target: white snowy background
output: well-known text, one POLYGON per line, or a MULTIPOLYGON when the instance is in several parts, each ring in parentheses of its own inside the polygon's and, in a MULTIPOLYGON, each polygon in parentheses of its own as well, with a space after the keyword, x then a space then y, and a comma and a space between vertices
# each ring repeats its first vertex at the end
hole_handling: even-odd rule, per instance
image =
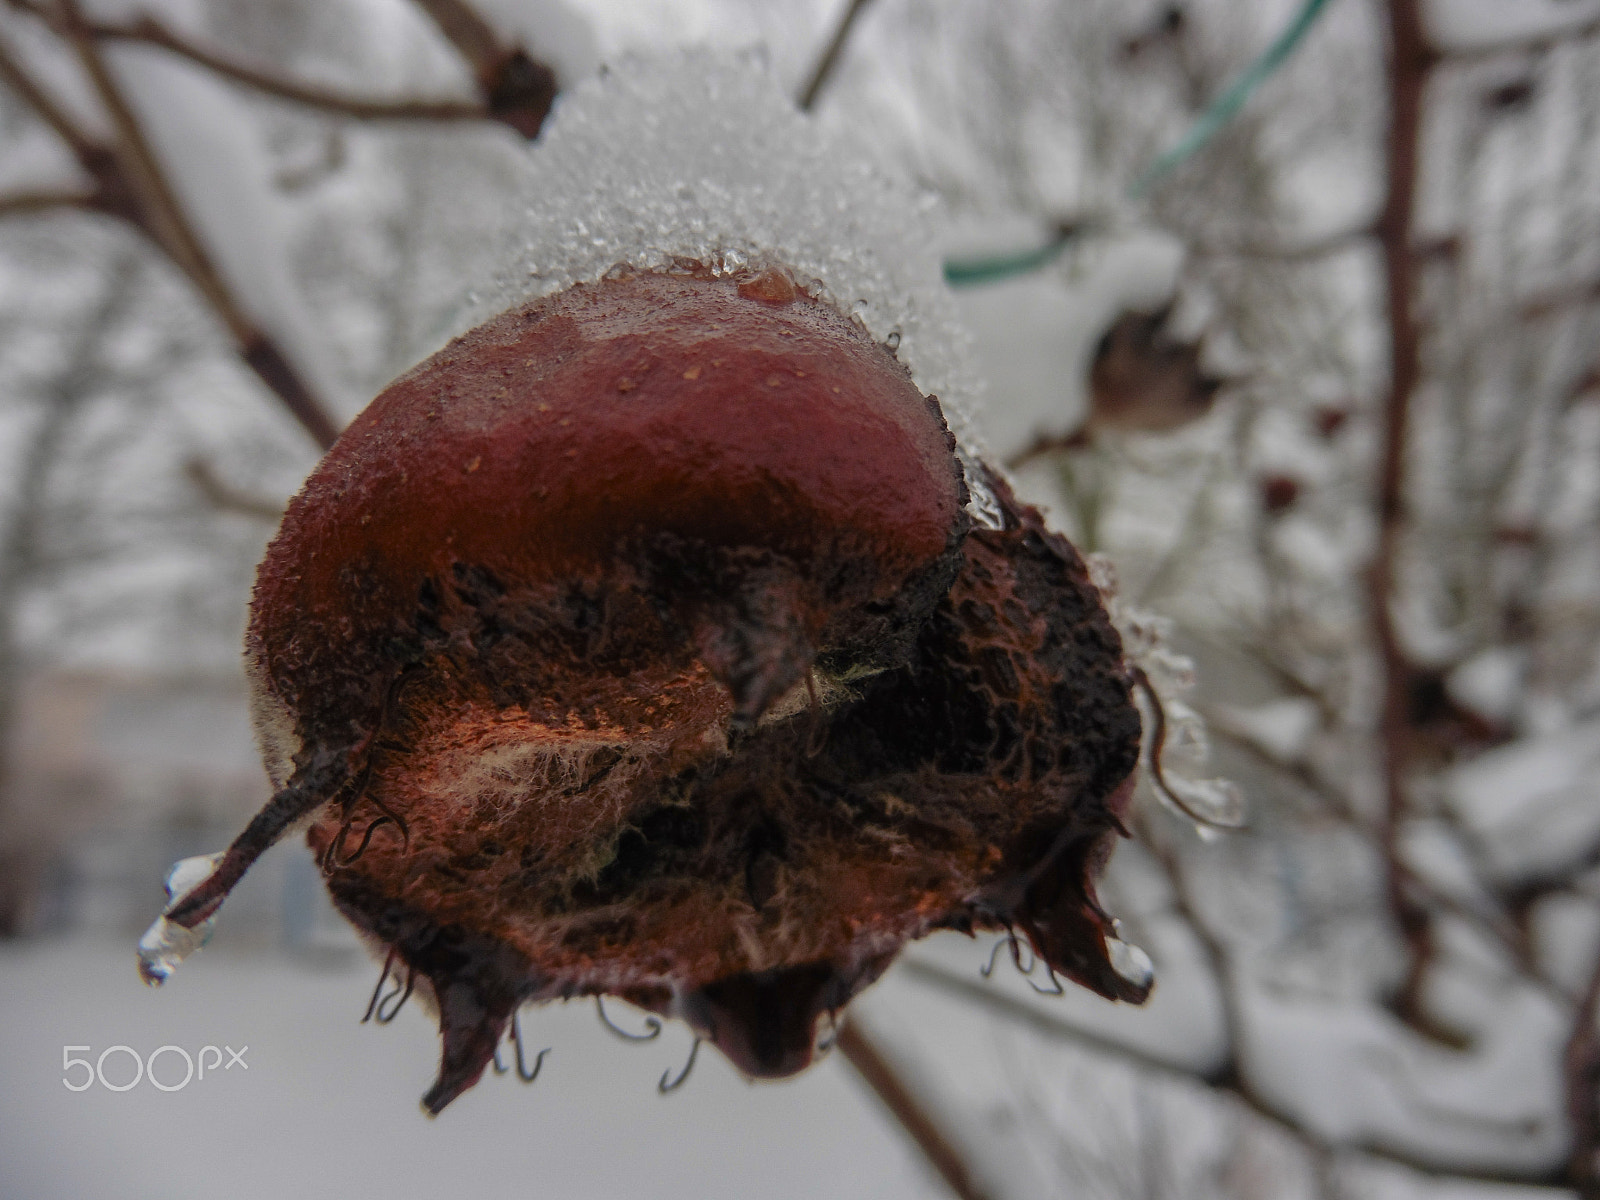
MULTIPOLYGON (((1571 1133, 1563 1058, 1600 944, 1600 320, 1600 6, 1581 0, 1434 0, 1424 7, 1432 41, 1455 56, 1430 85, 1415 217, 1426 346, 1408 457, 1410 517, 1393 612, 1418 689, 1412 801, 1385 854, 1375 732, 1382 679, 1361 580, 1378 538, 1371 490, 1388 367, 1381 262, 1369 229, 1385 190, 1382 6, 1339 0, 1216 142, 1144 200, 1127 199, 1131 183, 1292 16, 1298 3, 882 0, 867 6, 813 115, 788 109, 845 6, 823 0, 478 0, 500 37, 556 67, 565 93, 534 147, 497 123, 352 121, 259 94, 151 45, 108 41, 105 56, 223 284, 341 421, 441 339, 514 297, 678 252, 736 263, 768 250, 820 280, 945 398, 971 451, 998 461, 1091 421, 1089 445, 1034 459, 1017 481, 1062 529, 1115 565, 1124 603, 1174 623, 1163 639, 1199 663, 1187 700, 1251 803, 1246 831, 1205 837, 1147 795, 1103 891, 1160 980, 1142 1011, 1076 992, 1045 998, 981 943, 950 935, 919 946, 853 1010, 934 1110, 992 1197, 1472 1197, 1558 1196, 1571 1133), (1169 326, 1226 385, 1211 415, 1166 434, 1094 431, 1089 362, 1113 319, 1172 303, 1169 326), (1036 247, 1062 219, 1090 227, 1044 270, 979 289, 944 289, 938 264, 1036 247), (1396 1004, 1410 953, 1384 889, 1397 869, 1433 915, 1420 1015, 1396 1004), (1269 480, 1293 485, 1288 504, 1267 506, 1269 480)), ((624 1046, 578 1004, 523 1013, 530 1042, 553 1049, 535 1085, 492 1076, 430 1123, 415 1104, 435 1067, 437 1036, 414 1006, 387 1027, 358 1024, 376 971, 321 899, 303 849, 276 849, 229 904, 215 941, 159 993, 140 987, 131 952, 170 860, 218 847, 265 796, 245 724, 236 653, 251 573, 280 506, 315 462, 316 446, 232 353, 226 326, 177 270, 109 217, 50 212, 0 217, 0 883, 17 936, 0 942, 0 1198, 375 1195, 938 1196, 944 1187, 837 1054, 795 1081, 749 1086, 711 1053, 672 1097, 654 1086, 688 1054, 685 1030, 624 1046), (62 1047, 249 1045, 248 1064, 173 1092, 65 1088, 62 1047)), ((364 96, 471 99, 471 74, 418 7, 403 0, 100 0, 84 9, 104 22, 157 13, 170 29, 285 76, 364 96)), ((96 137, 108 120, 72 53, 23 3, 0 4, 0 42, 96 137)), ((81 169, 11 90, 0 90, 0 197, 85 187, 81 169)), ((1159 646, 1150 657, 1174 692, 1188 672, 1159 646)))

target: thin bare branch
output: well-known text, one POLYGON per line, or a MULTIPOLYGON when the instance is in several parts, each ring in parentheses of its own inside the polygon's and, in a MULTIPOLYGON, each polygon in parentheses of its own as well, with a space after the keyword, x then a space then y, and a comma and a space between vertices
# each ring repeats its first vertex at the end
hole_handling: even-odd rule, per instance
POLYGON ((537 137, 558 92, 558 80, 551 67, 534 59, 524 48, 503 44, 493 27, 464 0, 414 0, 472 69, 481 91, 487 116, 510 126, 529 139, 537 137))
POLYGON ((1412 671, 1392 613, 1405 525, 1406 473, 1413 397, 1421 377, 1421 332, 1413 310, 1416 266, 1412 245, 1424 92, 1434 58, 1427 43, 1420 0, 1391 0, 1387 3, 1389 111, 1385 201, 1378 225, 1384 268, 1390 351, 1390 386, 1382 408, 1380 463, 1375 507, 1379 534, 1375 557, 1368 572, 1368 616, 1381 657, 1383 700, 1378 739, 1384 789, 1384 814, 1378 840, 1387 868, 1387 895, 1391 912, 1411 955, 1407 975, 1396 998, 1396 1011, 1420 1029, 1427 1025, 1420 995, 1433 951, 1431 926, 1424 908, 1416 902, 1400 866, 1399 840, 1407 811, 1406 783, 1410 765, 1412 671))
MULTIPOLYGON (((1407 884, 1432 910, 1448 913, 1463 920, 1497 943, 1530 981, 1539 985, 1559 1001, 1572 1004, 1577 999, 1568 989, 1542 971, 1534 960, 1528 940, 1504 912, 1482 910, 1440 889, 1413 869, 1401 855, 1392 863, 1407 884)), ((1359 815, 1348 802, 1302 763, 1284 762, 1266 753, 1259 745, 1229 728, 1227 722, 1207 713, 1207 727, 1212 737, 1251 758, 1257 765, 1276 774, 1317 799, 1326 815, 1375 843, 1383 832, 1359 815)), ((1552 879, 1550 889, 1560 885, 1552 879)), ((1571 877, 1563 874, 1562 883, 1571 877)))
POLYGON ((1430 50, 1444 63, 1451 65, 1467 65, 1507 55, 1535 55, 1547 52, 1562 44, 1585 39, 1600 35, 1600 17, 1590 19, 1524 38, 1511 39, 1486 45, 1457 47, 1433 46, 1430 50))
POLYGON ((1376 234, 1375 226, 1365 226, 1336 233, 1297 245, 1275 245, 1266 243, 1246 241, 1231 243, 1198 243, 1193 249, 1202 256, 1235 257, 1280 262, 1311 262, 1357 248, 1376 234))
POLYGON ((1296 1139, 1312 1152, 1321 1155, 1343 1152, 1358 1154, 1403 1167, 1436 1180, 1509 1185, 1548 1184, 1551 1180, 1531 1173, 1459 1170, 1396 1148, 1372 1143, 1333 1144, 1324 1140, 1291 1117, 1268 1104, 1229 1073, 1204 1073, 1184 1068, 1142 1050, 1098 1036, 1068 1022, 1048 1015, 1035 1005, 931 963, 908 958, 898 969, 953 996, 972 1002, 1044 1036, 1077 1045, 1174 1082, 1204 1086, 1215 1093, 1231 1097, 1255 1114, 1296 1139))
POLYGON ((973 1173, 959 1149, 953 1144, 905 1081, 861 1028, 858 1020, 852 1017, 839 1029, 836 1045, 942 1177, 953 1193, 962 1200, 985 1200, 986 1195, 975 1183, 973 1173))
POLYGON ((182 207, 75 0, 59 0, 63 30, 85 70, 116 131, 114 178, 132 199, 126 217, 148 234, 186 273, 234 337, 242 357, 323 448, 331 446, 339 430, 279 347, 249 318, 224 281, 182 207))
POLYGON ((1051 1037, 1068 1039, 1098 1053, 1113 1057, 1148 1071, 1186 1080, 1209 1078, 1127 1043, 1117 1041, 1046 1014, 1033 1004, 1000 991, 991 983, 957 974, 942 966, 909 955, 896 967, 898 971, 964 1000, 979 1003, 1051 1037))
POLYGON ((810 75, 797 101, 799 108, 803 111, 811 110, 834 72, 857 21, 872 0, 850 0, 842 13, 832 36, 810 75))
POLYGON ((480 79, 491 75, 506 52, 493 28, 465 0, 415 0, 416 6, 424 11, 480 79))
POLYGON ((64 190, 37 190, 0 193, 0 217, 38 214, 63 209, 92 209, 98 206, 98 194, 93 192, 64 190))
POLYGON ((1596 946, 1595 962, 1583 996, 1576 1008, 1563 1062, 1567 1109, 1572 1135, 1572 1145, 1569 1158, 1569 1175, 1582 1200, 1600 1199, 1600 1033, 1595 1026, 1600 1014, 1600 946, 1596 946))
POLYGON ((67 145, 74 155, 87 170, 90 161, 102 158, 106 152, 99 142, 88 134, 23 66, 4 39, 0 37, 0 79, 16 93, 67 145))
POLYGON ((285 507, 276 501, 247 493, 224 480, 208 460, 197 456, 187 460, 184 465, 184 474, 212 507, 220 511, 235 513, 275 524, 281 519, 285 507))
POLYGON ((1016 470, 1041 458, 1050 457, 1086 447, 1090 442, 1089 428, 1085 425, 1063 434, 1037 433, 1031 442, 1004 461, 1007 469, 1016 470))
POLYGON ((159 47, 256 91, 319 110, 360 119, 446 121, 487 119, 490 114, 483 102, 443 98, 434 100, 394 99, 356 95, 332 88, 285 78, 275 73, 189 41, 148 15, 127 23, 90 22, 89 30, 97 39, 135 42, 159 47))
POLYGON ((1527 298, 1518 305, 1517 314, 1524 320, 1536 320, 1584 306, 1600 302, 1600 280, 1593 280, 1553 289, 1527 298))

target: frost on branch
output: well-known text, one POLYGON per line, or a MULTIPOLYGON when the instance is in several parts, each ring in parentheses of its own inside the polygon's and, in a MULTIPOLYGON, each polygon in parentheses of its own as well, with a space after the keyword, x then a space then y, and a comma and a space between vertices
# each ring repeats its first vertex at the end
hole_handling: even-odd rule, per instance
POLYGON ((520 1004, 581 995, 613 995, 688 1024, 750 1076, 788 1076, 813 1060, 817 1025, 879 976, 906 942, 939 929, 1020 931, 1049 967, 1110 998, 1141 1003, 1152 985, 1149 959, 1121 943, 1093 891, 1131 795, 1141 728, 1120 643, 1081 558, 985 466, 955 417, 970 395, 912 198, 793 116, 760 72, 695 55, 660 68, 633 64, 565 108, 528 168, 544 193, 499 280, 479 284, 453 319, 466 332, 394 382, 352 424, 290 507, 258 575, 246 648, 274 799, 164 919, 185 929, 208 919, 261 850, 303 820, 335 902, 438 1011, 444 1046, 439 1078, 423 1102, 435 1114, 478 1079, 520 1004))

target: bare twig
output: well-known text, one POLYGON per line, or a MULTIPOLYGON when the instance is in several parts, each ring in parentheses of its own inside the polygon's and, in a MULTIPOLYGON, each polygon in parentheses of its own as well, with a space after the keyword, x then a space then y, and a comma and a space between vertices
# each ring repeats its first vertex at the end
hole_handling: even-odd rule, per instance
MULTIPOLYGON (((1571 991, 1538 967, 1529 941, 1504 912, 1482 910, 1442 890, 1414 870, 1400 855, 1391 864, 1402 875, 1405 885, 1433 912, 1446 912, 1470 924, 1497 944, 1527 978, 1562 1003, 1573 1003, 1576 998, 1571 991)), ((1356 813, 1345 798, 1337 794, 1302 763, 1286 763, 1273 758, 1252 741, 1229 730, 1223 723, 1208 719, 1208 729, 1214 737, 1252 758, 1257 764, 1286 778, 1316 798, 1329 817, 1376 843, 1382 832, 1356 813)))
POLYGON ((1406 474, 1412 400, 1421 375, 1421 333, 1413 310, 1416 267, 1412 243, 1423 97, 1434 58, 1426 39, 1419 0, 1388 0, 1389 108, 1385 200, 1378 227, 1384 265, 1390 350, 1390 382, 1382 413, 1380 464, 1376 499, 1379 544, 1368 574, 1368 615, 1382 659, 1383 697, 1378 740, 1384 784, 1384 816, 1378 839, 1388 871, 1386 887, 1390 910, 1409 949, 1408 973, 1396 998, 1396 1012, 1419 1028, 1426 1028, 1421 992, 1432 953, 1432 930, 1425 909, 1415 901, 1400 867, 1399 840, 1407 811, 1406 782, 1409 769, 1412 671, 1392 611, 1405 523, 1406 474))
POLYGON ((1092 439, 1086 424, 1064 434, 1037 433, 1028 445, 1008 458, 1005 463, 1008 469, 1018 469, 1044 457, 1050 457, 1086 447, 1092 439))
POLYGON ((861 1028, 856 1018, 849 1018, 840 1029, 837 1038, 838 1048, 939 1173, 954 1194, 964 1200, 984 1200, 985 1195, 974 1182, 973 1173, 958 1148, 952 1143, 898 1072, 861 1028))
POLYGON ((1518 305, 1517 314, 1524 320, 1536 320, 1578 307, 1600 302, 1600 279, 1553 289, 1527 298, 1518 305))
POLYGON ((856 23, 872 0, 848 0, 830 40, 815 66, 797 101, 798 107, 803 111, 811 110, 834 71, 856 23))
POLYGON ((1528 37, 1511 39, 1480 46, 1435 46, 1431 48, 1445 64, 1453 65, 1466 65, 1507 55, 1535 55, 1547 52, 1564 43, 1590 38, 1600 34, 1600 18, 1593 18, 1528 37))
POLYGON ((1542 1184, 1550 1181, 1533 1173, 1460 1170, 1391 1146, 1367 1142, 1334 1145, 1262 1099, 1229 1071, 1201 1072, 1180 1066, 1133 1046, 1106 1038, 1047 1014, 1036 1004, 1008 995, 993 987, 924 961, 908 959, 898 969, 949 994, 976 1004, 1049 1038, 1066 1041, 1175 1082, 1202 1085, 1217 1094, 1229 1096, 1261 1118, 1292 1136, 1309 1150, 1320 1155, 1342 1152, 1356 1153, 1404 1167, 1434 1179, 1504 1184, 1542 1184))
POLYGON ((213 508, 275 523, 281 519, 285 507, 280 503, 242 491, 221 478, 208 460, 195 455, 184 463, 184 474, 213 508))
POLYGON ((183 38, 153 17, 145 16, 128 23, 90 22, 87 27, 94 37, 104 40, 128 41, 160 47, 254 90, 331 113, 363 119, 445 121, 486 119, 490 114, 482 102, 444 98, 435 100, 395 99, 361 96, 314 84, 284 78, 271 71, 241 61, 183 38))
POLYGON ((523 48, 504 45, 491 25, 463 0, 414 0, 471 68, 482 94, 488 117, 509 125, 529 139, 537 137, 559 90, 557 77, 551 67, 534 59, 523 48))
POLYGON ((118 206, 119 213, 151 237, 190 278, 235 339, 242 358, 273 391, 323 448, 331 445, 339 430, 283 353, 261 329, 257 328, 231 293, 177 199, 161 165, 86 24, 76 0, 61 0, 59 9, 66 34, 114 128, 117 141, 110 155, 82 162, 112 194, 128 198, 118 206))
POLYGON ((494 29, 464 0, 415 0, 417 6, 429 16, 440 31, 480 78, 491 72, 505 52, 494 29))
POLYGON ((1203 241, 1194 247, 1197 253, 1210 256, 1247 258, 1283 262, 1310 262, 1349 251, 1375 235, 1376 227, 1369 225, 1336 233, 1297 245, 1290 244, 1280 245, 1250 241, 1207 243, 1203 241))
POLYGON ((901 961, 897 970, 959 998, 981 1004, 1051 1037, 1068 1039, 1096 1052, 1111 1056, 1145 1070, 1187 1080, 1212 1077, 1185 1068, 1128 1043, 1115 1040, 1046 1014, 1037 1006, 998 990, 993 984, 961 975, 935 963, 908 956, 901 961))
MULTIPOLYGON (((49 93, 22 65, 4 40, 0 38, 0 79, 16 93, 67 145, 77 159, 88 169, 90 161, 103 157, 107 150, 83 129, 49 93)), ((99 172, 91 171, 98 179, 99 172)))
POLYGON ((64 208, 84 210, 98 207, 98 193, 85 191, 59 190, 34 190, 0 194, 0 217, 36 214, 64 208))
POLYGON ((1600 947, 1597 947, 1596 960, 1583 996, 1576 1008, 1563 1062, 1567 1109, 1572 1139, 1569 1160, 1569 1177, 1583 1200, 1600 1199, 1600 1032, 1595 1028, 1600 1011, 1600 947))

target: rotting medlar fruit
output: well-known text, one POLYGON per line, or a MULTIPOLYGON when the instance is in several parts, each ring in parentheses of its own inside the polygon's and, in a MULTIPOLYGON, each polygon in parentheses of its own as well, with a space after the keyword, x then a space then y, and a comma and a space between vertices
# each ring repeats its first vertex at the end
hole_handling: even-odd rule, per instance
POLYGON ((208 873, 184 889, 142 944, 146 978, 162 980, 253 859, 302 820, 336 905, 438 1009, 443 1045, 441 1073, 423 1103, 434 1114, 479 1078, 519 1004, 606 993, 687 1022, 750 1076, 788 1076, 811 1062, 816 1025, 879 976, 906 942, 941 928, 1020 930, 1050 966, 1106 996, 1138 1003, 1150 989, 1143 963, 1115 969, 1092 880, 1111 849, 1138 756, 1139 724, 1119 640, 1076 552, 992 476, 1002 527, 972 521, 961 467, 939 406, 884 346, 776 266, 729 279, 703 271, 618 274, 516 307, 459 339, 393 384, 343 434, 290 507, 259 571, 246 643, 257 721, 276 794, 208 873))

